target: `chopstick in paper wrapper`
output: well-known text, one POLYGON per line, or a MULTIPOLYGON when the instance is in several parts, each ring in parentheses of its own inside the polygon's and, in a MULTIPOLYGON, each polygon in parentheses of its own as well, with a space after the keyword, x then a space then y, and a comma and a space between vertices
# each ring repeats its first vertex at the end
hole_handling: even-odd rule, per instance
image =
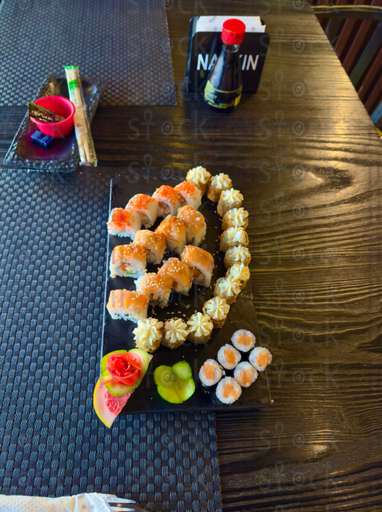
POLYGON ((68 84, 69 94, 70 99, 77 109, 74 118, 74 122, 76 137, 78 145, 80 157, 80 165, 90 165, 97 166, 97 159, 95 151, 94 144, 91 134, 90 125, 87 114, 79 71, 77 66, 65 66, 65 71, 68 84))

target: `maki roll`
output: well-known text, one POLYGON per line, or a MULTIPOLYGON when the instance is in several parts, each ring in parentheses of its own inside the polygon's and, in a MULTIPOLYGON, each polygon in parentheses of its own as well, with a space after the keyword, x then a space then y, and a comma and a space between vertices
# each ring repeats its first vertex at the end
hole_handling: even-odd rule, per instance
POLYGON ((183 251, 181 255, 181 260, 188 265, 191 269, 193 277, 195 283, 201 286, 209 287, 211 282, 212 274, 214 266, 214 260, 212 255, 208 252, 198 247, 190 246, 186 246, 183 251))
POLYGON ((246 266, 248 266, 251 260, 251 255, 249 249, 244 246, 240 245, 232 248, 227 251, 224 258, 224 264, 226 269, 228 269, 235 264, 242 263, 246 266))
POLYGON ((118 289, 119 290, 111 290, 108 302, 106 306, 112 318, 115 319, 131 320, 133 322, 137 323, 139 320, 147 317, 147 311, 149 302, 147 296, 138 292, 118 289))
POLYGON ((214 297, 206 302, 203 307, 203 313, 208 315, 211 319, 213 323, 215 328, 222 328, 227 318, 230 308, 225 299, 220 297, 214 297))
POLYGON ((240 245, 247 246, 249 243, 248 235, 244 229, 240 227, 232 227, 223 232, 221 236, 220 243, 220 249, 222 252, 226 252, 233 247, 240 245))
POLYGON ((183 198, 175 189, 167 185, 163 185, 157 189, 152 196, 152 197, 158 201, 159 205, 158 212, 158 216, 166 217, 169 214, 176 216, 178 209, 183 205, 183 198))
POLYGON ((230 276, 228 277, 218 279, 215 285, 214 292, 214 296, 224 298, 229 305, 235 302, 237 298, 241 291, 240 282, 230 276))
POLYGON ((272 356, 270 352, 267 348, 261 347, 257 347, 252 350, 249 356, 249 361, 256 369, 256 370, 260 372, 265 370, 268 365, 272 362, 272 356))
POLYGON ((235 349, 232 345, 227 344, 219 349, 217 356, 218 361, 225 369, 229 370, 233 370, 238 364, 241 360, 241 355, 239 351, 235 349))
POLYGON ((157 219, 158 215, 158 210, 159 206, 157 200, 148 195, 144 194, 137 194, 131 198, 126 207, 136 211, 139 215, 145 228, 150 228, 154 224, 157 219))
POLYGON ((199 246, 203 241, 205 239, 207 228, 206 222, 204 216, 194 208, 191 206, 184 206, 178 210, 177 217, 185 223, 186 227, 186 233, 187 243, 191 245, 199 246))
POLYGON ((232 404, 240 398, 242 392, 242 388, 234 378, 230 377, 226 377, 220 381, 217 387, 216 392, 217 397, 222 403, 227 404, 232 404))
POLYGON ((200 190, 202 195, 206 194, 211 177, 211 175, 206 169, 201 166, 192 169, 188 171, 186 178, 187 181, 195 184, 200 190))
POLYGON ((256 342, 256 338, 254 334, 249 331, 244 329, 240 329, 233 334, 231 338, 231 341, 234 347, 235 347, 242 352, 247 352, 254 348, 256 342))
POLYGON ((222 227, 224 231, 232 227, 241 227, 246 229, 248 225, 248 212, 243 208, 234 208, 227 211, 224 216, 222 220, 222 227))
POLYGON ((136 234, 134 240, 134 245, 140 247, 144 248, 146 251, 146 257, 147 263, 156 264, 160 264, 163 258, 166 248, 166 241, 163 235, 158 233, 153 232, 149 230, 139 230, 136 234))
POLYGON ((250 277, 250 272, 249 268, 242 263, 238 263, 240 264, 235 264, 231 267, 229 269, 227 273, 227 277, 231 277, 239 281, 241 290, 245 287, 250 277))
POLYGON ((148 318, 139 320, 137 327, 133 330, 134 338, 137 348, 138 348, 147 352, 153 352, 159 348, 162 336, 164 324, 156 319, 152 318, 148 318))
POLYGON ((108 231, 110 235, 125 237, 129 237, 133 240, 137 231, 141 229, 141 218, 138 213, 133 210, 129 209, 115 208, 111 210, 108 222, 107 221, 108 231))
POLYGON ((210 339, 212 332, 213 328, 213 324, 209 316, 198 312, 190 317, 187 323, 189 328, 188 340, 195 344, 205 344, 210 339))
POLYGON ((229 210, 240 207, 242 204, 244 198, 240 191, 230 188, 230 189, 223 191, 221 194, 218 202, 217 211, 220 217, 224 217, 225 213, 229 210))
POLYGON ((166 321, 164 327, 164 331, 162 341, 162 345, 163 345, 171 349, 175 349, 182 345, 185 341, 188 335, 189 331, 187 324, 181 319, 176 317, 166 321))
POLYGON ((239 363, 234 372, 234 377, 241 387, 247 388, 257 379, 258 375, 257 371, 250 363, 246 362, 239 363))
POLYGON ((184 295, 188 295, 189 290, 192 284, 192 273, 190 268, 186 264, 182 262, 177 258, 171 258, 164 262, 162 266, 158 271, 158 275, 162 275, 169 276, 173 279, 173 286, 174 291, 178 292, 184 295))
POLYGON ((225 190, 229 190, 232 186, 232 182, 230 178, 227 174, 221 173, 211 178, 207 192, 207 198, 214 202, 218 202, 221 194, 225 190))
POLYGON ((113 279, 118 276, 123 277, 128 277, 137 278, 143 275, 146 271, 146 251, 143 247, 139 247, 132 244, 122 245, 114 247, 111 257, 110 264, 110 275, 113 279))
POLYGON ((174 250, 176 253, 181 254, 186 244, 186 234, 187 228, 185 223, 180 219, 169 214, 161 223, 156 229, 155 232, 163 235, 166 241, 167 246, 170 250, 174 250))
POLYGON ((157 305, 162 308, 167 307, 171 292, 173 281, 172 277, 157 274, 155 273, 148 273, 136 280, 136 287, 137 291, 147 296, 149 301, 150 305, 155 306, 157 305))
POLYGON ((204 363, 200 369, 199 374, 199 378, 203 385, 204 386, 209 387, 217 384, 225 373, 222 367, 215 360, 211 359, 207 359, 204 363))
POLYGON ((181 183, 174 187, 174 188, 181 196, 186 204, 198 210, 201 204, 202 200, 202 195, 200 190, 194 183, 189 181, 186 181, 181 183))

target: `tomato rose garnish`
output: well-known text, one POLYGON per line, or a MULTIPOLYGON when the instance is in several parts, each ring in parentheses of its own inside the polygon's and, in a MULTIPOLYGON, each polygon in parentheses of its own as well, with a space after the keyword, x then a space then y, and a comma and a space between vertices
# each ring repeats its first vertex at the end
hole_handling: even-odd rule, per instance
POLYGON ((127 386, 131 386, 135 384, 137 380, 141 377, 141 362, 138 356, 132 353, 117 354, 119 353, 110 355, 107 361, 107 372, 112 376, 112 381, 123 384, 127 386))

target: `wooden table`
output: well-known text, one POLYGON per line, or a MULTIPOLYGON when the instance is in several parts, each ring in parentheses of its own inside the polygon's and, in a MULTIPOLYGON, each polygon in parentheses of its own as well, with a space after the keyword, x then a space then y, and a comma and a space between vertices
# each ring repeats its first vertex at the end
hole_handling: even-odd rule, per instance
MULTIPOLYGON (((183 177, 188 168, 202 164, 213 173, 221 171, 240 178, 246 199, 250 199, 250 237, 252 284, 263 344, 267 344, 275 357, 270 373, 274 405, 270 408, 246 413, 218 413, 216 419, 224 511, 320 512, 381 510, 381 433, 382 417, 381 364, 381 262, 380 235, 381 141, 350 82, 308 5, 295 1, 228 2, 168 0, 168 17, 178 102, 176 107, 150 107, 100 108, 92 128, 100 164, 98 172, 108 175, 148 172, 151 177, 183 177), (209 14, 261 14, 272 40, 258 93, 252 97, 244 97, 238 108, 229 115, 206 108, 201 99, 183 94, 189 17, 209 14)), ((1 156, 3 156, 24 114, 24 108, 8 108, 0 122, 1 156)))

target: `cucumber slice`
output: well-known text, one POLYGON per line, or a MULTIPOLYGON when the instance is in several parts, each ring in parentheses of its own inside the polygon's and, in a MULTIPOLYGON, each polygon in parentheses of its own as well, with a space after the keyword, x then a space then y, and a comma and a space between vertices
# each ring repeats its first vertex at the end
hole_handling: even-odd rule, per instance
MULTIPOLYGON (((142 379, 137 380, 135 384, 131 386, 127 386, 123 384, 119 383, 111 382, 104 382, 106 389, 113 395, 117 397, 124 395, 132 391, 138 387, 142 380, 142 379)), ((106 370, 102 375, 103 382, 104 381, 112 380, 112 377, 106 370)))
POLYGON ((171 403, 178 404, 182 403, 182 399, 179 396, 175 388, 167 388, 160 385, 158 385, 157 389, 160 396, 165 400, 171 403))
POLYGON ((192 379, 192 370, 189 364, 185 361, 181 361, 172 366, 173 373, 174 371, 178 378, 185 380, 192 379))
POLYGON ((157 385, 165 388, 173 388, 177 381, 177 377, 170 366, 161 365, 155 369, 154 374, 154 380, 157 385))
POLYGON ((113 395, 118 397, 128 393, 136 389, 140 385, 147 370, 149 365, 150 359, 149 355, 144 351, 140 349, 132 349, 128 352, 131 352, 138 356, 141 362, 141 370, 142 374, 141 378, 137 380, 135 384, 131 386, 127 386, 123 384, 119 383, 111 382, 107 382, 108 380, 112 380, 112 377, 107 370, 107 362, 108 358, 111 354, 118 353, 123 354, 127 352, 126 350, 120 350, 112 352, 104 356, 101 361, 101 374, 107 390, 113 395))
POLYGON ((129 353, 132 353, 138 356, 141 362, 141 372, 146 373, 148 369, 150 361, 149 354, 143 350, 136 348, 134 349, 129 350, 129 353))
POLYGON ((157 368, 154 373, 154 380, 157 385, 159 395, 168 402, 177 404, 186 401, 192 396, 195 391, 195 384, 192 378, 192 373, 190 365, 185 361, 180 361, 172 367, 162 365, 157 368))
POLYGON ((178 395, 182 402, 186 401, 187 400, 194 394, 195 390, 195 383, 193 379, 189 379, 185 381, 178 381, 177 392, 178 395))

